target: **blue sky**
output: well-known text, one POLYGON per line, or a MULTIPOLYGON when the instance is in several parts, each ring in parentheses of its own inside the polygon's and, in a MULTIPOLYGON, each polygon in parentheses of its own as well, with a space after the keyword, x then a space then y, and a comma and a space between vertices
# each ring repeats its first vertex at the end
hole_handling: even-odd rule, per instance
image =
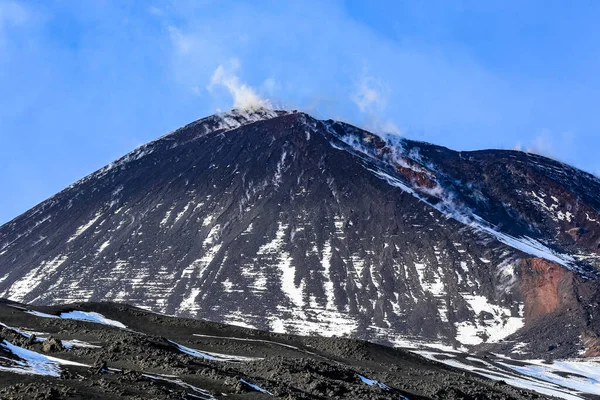
POLYGON ((193 120, 233 106, 233 99, 225 83, 238 94, 253 94, 278 106, 301 109, 318 117, 344 120, 377 131, 388 131, 462 150, 489 148, 521 148, 557 158, 594 173, 600 172, 599 144, 600 100, 600 2, 587 0, 573 1, 343 1, 325 0, 303 1, 206 1, 0 0, 0 224, 9 220, 73 182, 142 144, 193 120))

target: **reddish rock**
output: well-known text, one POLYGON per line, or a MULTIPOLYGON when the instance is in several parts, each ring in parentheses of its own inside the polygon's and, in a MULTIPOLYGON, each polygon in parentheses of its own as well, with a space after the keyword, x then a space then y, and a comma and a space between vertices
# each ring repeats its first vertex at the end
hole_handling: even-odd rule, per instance
POLYGON ((396 170, 403 176, 408 180, 420 187, 424 187, 430 189, 432 189, 437 186, 436 182, 430 178, 430 177, 427 173, 399 165, 396 165, 396 170))
POLYGON ((600 339, 596 333, 592 331, 586 331, 581 335, 582 343, 585 349, 584 357, 600 357, 600 339))
POLYGON ((573 289, 573 272, 565 268, 558 264, 539 258, 531 258, 523 261, 521 265, 522 269, 521 280, 521 284, 525 307, 524 314, 526 324, 547 314, 555 311, 561 307, 566 306, 568 307, 570 302, 575 301, 573 289))
POLYGON ((573 238, 573 240, 577 241, 581 240, 582 236, 589 232, 588 231, 588 230, 584 228, 580 227, 575 227, 577 228, 572 228, 568 230, 567 229, 567 233, 573 238))

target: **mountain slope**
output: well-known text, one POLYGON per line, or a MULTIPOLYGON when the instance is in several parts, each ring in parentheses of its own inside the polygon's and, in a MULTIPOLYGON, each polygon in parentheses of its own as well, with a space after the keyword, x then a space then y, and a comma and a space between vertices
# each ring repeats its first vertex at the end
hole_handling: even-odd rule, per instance
MULTIPOLYGON (((535 331, 539 348, 524 348, 531 353, 550 351, 557 356, 573 355, 585 349, 592 356, 599 345, 592 301, 599 292, 597 281, 598 198, 593 196, 599 181, 573 169, 536 156, 512 152, 458 153, 428 144, 380 137, 342 123, 316 120, 305 114, 262 110, 254 114, 236 111, 202 119, 144 146, 72 186, 0 228, 0 296, 36 304, 107 300, 126 302, 162 312, 291 333, 350 336, 399 345, 406 337, 466 344, 498 343, 518 330, 527 344, 535 331), (544 319, 562 323, 566 328, 558 335, 544 319), (557 197, 557 206, 547 200, 557 197)), ((510 353, 521 341, 499 343, 500 350, 510 353)))
MULTIPOLYGON (((600 221, 596 217, 600 209, 600 181, 597 177, 564 164, 538 155, 515 151, 492 150, 469 152, 456 152, 433 146, 422 145, 417 148, 422 159, 433 164, 436 171, 442 172, 444 186, 451 187, 460 201, 508 234, 533 237, 543 240, 558 251, 581 255, 578 259, 599 266, 598 250, 600 246, 600 221)), ((418 147, 409 145, 406 150, 418 147)))

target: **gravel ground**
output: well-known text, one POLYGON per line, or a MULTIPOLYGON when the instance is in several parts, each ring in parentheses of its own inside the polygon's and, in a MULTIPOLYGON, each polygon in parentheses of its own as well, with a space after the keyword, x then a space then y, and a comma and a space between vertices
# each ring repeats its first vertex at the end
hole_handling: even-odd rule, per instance
POLYGON ((16 356, 4 347, 0 351, 0 399, 9 399, 259 399, 267 398, 296 399, 539 399, 543 396, 435 363, 409 352, 351 339, 307 337, 269 333, 202 321, 162 316, 129 306, 105 303, 76 304, 62 307, 25 307, 55 316, 74 310, 99 313, 108 318, 123 323, 127 329, 91 322, 37 316, 26 313, 17 303, 1 302, 0 307, 0 321, 7 326, 0 331, 1 339, 33 352, 87 365, 83 366, 60 365, 59 376, 41 376, 1 370, 15 367, 16 356), (68 347, 71 340, 78 340, 96 346, 92 348, 68 347), (210 354, 208 358, 186 354, 187 348, 210 354), (37 336, 26 337, 10 327, 26 333, 37 332, 37 336))

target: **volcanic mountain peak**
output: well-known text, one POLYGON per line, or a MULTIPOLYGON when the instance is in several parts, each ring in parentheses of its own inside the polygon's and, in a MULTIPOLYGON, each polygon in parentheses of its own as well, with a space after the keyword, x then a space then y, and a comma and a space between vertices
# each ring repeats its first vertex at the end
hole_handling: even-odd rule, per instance
MULTIPOLYGON (((329 335, 347 335, 389 343, 408 336, 460 344, 496 344, 521 331, 521 342, 507 344, 505 350, 529 341, 533 328, 551 326, 537 322, 549 317, 573 328, 561 334, 569 339, 555 351, 565 356, 600 348, 592 305, 598 284, 600 225, 599 182, 551 161, 512 152, 456 152, 445 148, 391 136, 380 136, 341 122, 317 120, 303 113, 265 109, 252 111, 234 110, 198 120, 139 148, 0 228, 0 296, 38 304, 106 300, 126 302, 161 312, 239 324, 278 332, 329 335)), ((535 331, 536 342, 550 346, 556 339, 556 331, 535 331)))
POLYGON ((215 114, 215 117, 220 118, 228 125, 230 130, 245 124, 278 117, 280 116, 300 113, 296 110, 274 109, 262 107, 257 109, 233 109, 228 111, 215 114))
POLYGON ((169 146, 176 147, 190 140, 188 138, 178 143, 176 134, 201 126, 203 130, 192 139, 215 132, 223 132, 237 129, 245 125, 286 115, 300 113, 295 110, 275 110, 263 107, 256 109, 234 109, 202 118, 166 134, 158 138, 140 146, 122 157, 110 163, 101 169, 69 186, 71 188, 88 180, 94 178, 99 178, 115 168, 122 167, 129 162, 138 160, 143 157, 152 153, 159 142, 174 142, 169 146))
POLYGON ((222 130, 226 131, 236 129, 244 125, 256 122, 279 117, 285 115, 299 113, 295 110, 276 110, 269 108, 262 107, 257 109, 234 109, 224 112, 220 112, 208 117, 200 119, 177 130, 189 128, 200 124, 204 125, 205 134, 208 133, 222 130))
POLYGON ((206 134, 219 131, 227 131, 236 129, 248 124, 271 119, 286 115, 298 113, 296 110, 276 110, 262 107, 257 109, 232 109, 227 111, 219 112, 210 116, 197 120, 168 134, 161 137, 162 138, 168 137, 172 134, 201 125, 205 135, 206 134))

